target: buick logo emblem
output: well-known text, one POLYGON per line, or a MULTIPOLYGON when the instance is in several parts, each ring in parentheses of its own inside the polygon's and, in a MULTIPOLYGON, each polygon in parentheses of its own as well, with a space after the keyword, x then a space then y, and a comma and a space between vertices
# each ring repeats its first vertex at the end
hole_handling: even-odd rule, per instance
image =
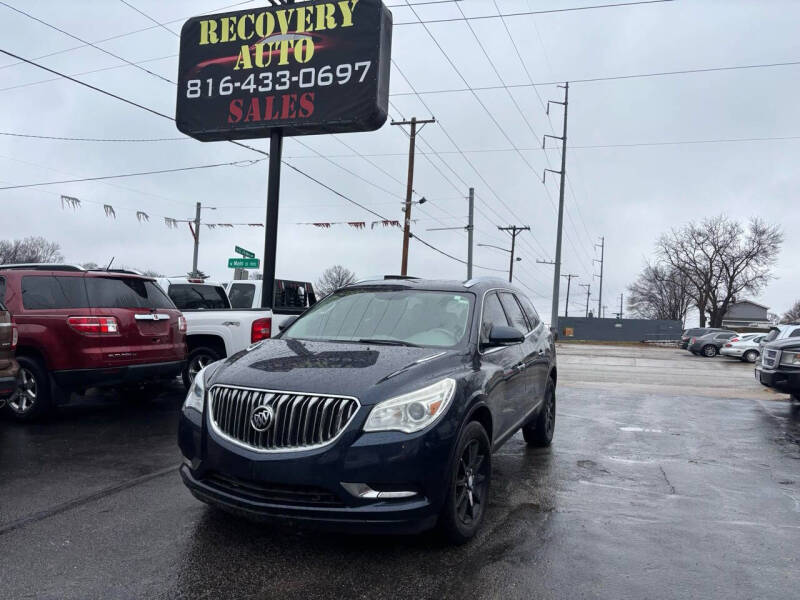
POLYGON ((272 424, 274 416, 274 409, 270 406, 257 406, 252 412, 250 418, 250 424, 257 432, 262 432, 270 428, 272 424))

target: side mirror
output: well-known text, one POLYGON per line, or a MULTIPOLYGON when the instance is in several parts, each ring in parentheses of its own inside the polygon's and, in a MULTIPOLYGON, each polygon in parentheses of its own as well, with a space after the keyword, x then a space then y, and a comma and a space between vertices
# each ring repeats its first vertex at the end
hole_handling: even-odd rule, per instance
POLYGON ((279 324, 279 331, 282 332, 294 323, 298 318, 298 316, 289 316, 283 323, 279 324))
POLYGON ((493 325, 490 331, 488 346, 508 346, 524 342, 524 334, 514 327, 495 325, 493 325))

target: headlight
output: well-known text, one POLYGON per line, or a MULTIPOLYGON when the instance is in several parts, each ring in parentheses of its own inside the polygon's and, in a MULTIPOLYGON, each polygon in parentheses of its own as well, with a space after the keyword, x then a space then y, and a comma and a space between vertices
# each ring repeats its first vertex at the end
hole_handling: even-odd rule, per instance
POLYGON ((381 431, 394 430, 410 433, 421 430, 436 421, 445 411, 452 399, 456 388, 455 379, 447 378, 427 387, 382 402, 374 406, 364 426, 364 431, 381 431))
POLYGON ((780 365, 800 367, 800 352, 791 351, 784 351, 781 355, 780 365))
POLYGON ((205 389, 204 380, 206 367, 203 367, 196 375, 190 387, 183 405, 183 410, 192 409, 202 414, 204 409, 204 395, 205 389))

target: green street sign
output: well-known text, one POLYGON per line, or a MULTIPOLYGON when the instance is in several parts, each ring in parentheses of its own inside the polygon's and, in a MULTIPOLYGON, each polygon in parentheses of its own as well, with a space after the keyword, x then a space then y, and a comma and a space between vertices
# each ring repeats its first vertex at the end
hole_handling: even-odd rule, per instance
POLYGON ((255 258, 255 254, 249 251, 238 246, 235 246, 235 252, 246 258, 252 259, 255 258))
POLYGON ((241 268, 259 268, 260 264, 260 260, 255 258, 228 258, 228 268, 234 269, 241 268))

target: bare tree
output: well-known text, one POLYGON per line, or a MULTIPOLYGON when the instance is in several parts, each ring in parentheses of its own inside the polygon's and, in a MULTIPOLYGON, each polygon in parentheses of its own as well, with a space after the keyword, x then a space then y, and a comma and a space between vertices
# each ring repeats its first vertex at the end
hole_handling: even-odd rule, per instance
POLYGON ((318 298, 326 296, 338 289, 355 281, 357 276, 348 269, 340 265, 335 265, 325 270, 315 284, 315 288, 318 298))
POLYGON ((720 327, 729 306, 744 294, 758 294, 772 277, 772 268, 777 258, 783 238, 778 226, 768 225, 758 218, 752 219, 747 227, 722 215, 696 223, 692 223, 661 237, 658 244, 659 256, 667 263, 686 277, 690 283, 693 301, 700 313, 700 325, 705 326, 707 313, 712 327, 720 327))
POLYGON ((800 300, 797 300, 793 306, 783 316, 780 322, 783 323, 791 323, 800 321, 800 300))
POLYGON ((51 242, 42 237, 32 236, 19 240, 0 240, 0 264, 29 263, 54 263, 62 261, 63 257, 60 251, 60 245, 55 242, 51 242))
MULTIPOLYGON (((782 318, 780 315, 772 312, 768 312, 767 317, 768 322, 774 325, 776 325, 780 323, 782 318)), ((797 309, 800 310, 800 308, 797 309)))
POLYGON ((657 264, 647 264, 635 282, 628 286, 628 307, 631 312, 641 318, 675 320, 684 323, 688 311, 692 303, 692 297, 690 293, 691 283, 680 271, 668 265, 655 263, 657 264))

